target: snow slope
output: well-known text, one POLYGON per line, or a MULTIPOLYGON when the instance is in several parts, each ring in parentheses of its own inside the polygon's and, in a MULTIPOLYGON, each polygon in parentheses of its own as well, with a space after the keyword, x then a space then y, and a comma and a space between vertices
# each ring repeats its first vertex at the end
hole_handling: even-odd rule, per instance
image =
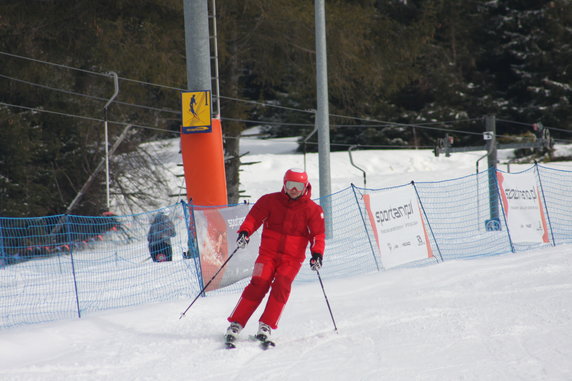
MULTIPOLYGON (((432 150, 357 150, 352 151, 353 162, 359 169, 352 165, 348 151, 332 152, 330 156, 331 193, 335 193, 348 187, 352 183, 359 187, 364 187, 364 170, 366 187, 374 189, 406 184, 413 180, 417 182, 444 180, 474 174, 476 170, 484 171, 487 166, 484 150, 462 153, 455 153, 448 157, 443 156, 435 157, 432 150)), ((298 146, 296 137, 263 140, 253 137, 242 137, 240 143, 241 162, 250 164, 241 166, 239 189, 244 192, 240 202, 245 199, 253 203, 264 194, 281 189, 283 173, 290 168, 301 168, 306 170, 313 185, 313 198, 320 197, 319 174, 319 155, 315 153, 302 154, 295 151, 298 146)), ((164 182, 169 183, 170 190, 164 194, 157 194, 155 202, 157 206, 152 209, 174 204, 179 200, 167 195, 178 194, 184 187, 184 178, 176 176, 183 173, 179 139, 170 139, 144 145, 149 155, 156 156, 162 164, 161 171, 165 174, 164 182)), ((508 164, 514 150, 500 150, 498 153, 499 169, 514 172, 528 168, 532 165, 508 164)), ((150 209, 132 210, 126 207, 112 199, 112 209, 119 214, 130 214, 147 211, 150 209)), ((572 156, 572 145, 558 145, 554 156, 572 156)), ((549 165, 554 168, 572 170, 572 162, 554 162, 549 165)), ((258 128, 245 131, 246 136, 258 133, 258 128)), ((150 189, 155 185, 149 182, 150 189)))
MULTIPOLYGON (((420 268, 399 269, 342 279, 328 279, 324 285, 338 329, 336 334, 319 282, 296 284, 278 329, 273 334, 278 347, 263 352, 247 335, 255 334, 259 310, 243 332, 238 349, 223 350, 222 336, 227 326, 226 318, 236 303, 238 295, 212 295, 198 300, 183 319, 178 319, 191 300, 186 300, 94 313, 79 319, 20 327, 0 331, 0 380, 406 380, 572 380, 572 246, 561 246, 541 250, 462 261, 452 261, 420 268)), ((454 154, 451 158, 435 158, 430 151, 355 151, 353 160, 366 169, 368 187, 382 187, 414 181, 451 178, 473 173, 476 161, 483 153, 454 154)), ((282 140, 278 146, 257 145, 255 140, 244 139, 243 150, 252 150, 243 160, 263 162, 247 167, 241 174, 244 189, 254 198, 279 188, 283 169, 303 165, 303 157, 291 151, 296 146, 282 140)), ((332 154, 332 192, 347 187, 351 182, 363 186, 363 173, 351 166, 347 152, 332 154)), ((316 153, 307 157, 310 179, 317 185, 317 157, 316 153)))
POLYGON ((264 352, 246 337, 255 332, 257 314, 244 331, 238 349, 223 350, 222 335, 227 325, 226 319, 237 299, 237 295, 212 296, 200 299, 180 321, 179 316, 188 304, 186 300, 95 314, 81 319, 11 329, 0 333, 0 379, 7 380, 404 380, 572 380, 572 246, 466 261, 454 261, 422 268, 402 269, 331 281, 324 284, 338 328, 336 335, 319 283, 301 285, 295 288, 278 330, 273 333, 278 347, 264 352))

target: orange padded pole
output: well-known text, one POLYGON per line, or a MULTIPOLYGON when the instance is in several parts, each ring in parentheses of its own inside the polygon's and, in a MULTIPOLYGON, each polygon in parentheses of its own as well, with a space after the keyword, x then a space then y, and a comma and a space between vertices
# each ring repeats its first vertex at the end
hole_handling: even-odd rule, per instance
POLYGON ((187 201, 199 206, 212 206, 227 205, 227 193, 221 120, 212 118, 212 132, 202 133, 181 134, 181 147, 185 179, 187 191, 187 201))

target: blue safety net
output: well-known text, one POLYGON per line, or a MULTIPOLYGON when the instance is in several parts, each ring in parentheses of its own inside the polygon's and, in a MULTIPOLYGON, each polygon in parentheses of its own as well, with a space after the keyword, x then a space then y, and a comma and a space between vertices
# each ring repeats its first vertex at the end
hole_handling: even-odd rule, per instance
MULTIPOLYGON (((201 270, 202 247, 211 246, 209 242, 198 244, 194 207, 182 202, 161 209, 135 215, 118 215, 90 216, 62 215, 33 218, 14 218, 0 217, 0 328, 61 319, 77 318, 96 311, 178 299, 184 304, 197 296, 205 284, 201 270)), ((558 245, 572 242, 572 197, 572 172, 535 165, 528 169, 510 176, 534 176, 539 192, 535 193, 546 222, 546 240, 542 243, 514 241, 505 216, 503 197, 497 182, 497 172, 490 170, 459 178, 436 182, 412 182, 399 187, 368 189, 352 186, 316 201, 323 207, 327 224, 326 252, 321 274, 323 278, 338 278, 385 270, 367 209, 366 197, 378 197, 400 189, 416 195, 432 256, 403 266, 419 266, 446 261, 512 253, 548 245, 558 245)), ((248 281, 248 270, 244 278, 233 284, 207 293, 239 293, 248 281)), ((304 264, 295 282, 316 282, 315 274, 304 264)), ((227 251, 234 250, 234 237, 229 234, 227 251)), ((238 221, 233 221, 232 235, 238 221)))

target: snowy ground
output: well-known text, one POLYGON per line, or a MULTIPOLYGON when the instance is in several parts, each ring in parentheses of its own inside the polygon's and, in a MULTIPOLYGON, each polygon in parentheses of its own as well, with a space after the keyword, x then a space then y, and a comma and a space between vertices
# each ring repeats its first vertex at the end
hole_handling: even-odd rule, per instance
MULTIPOLYGON (((445 180, 475 174, 478 165, 478 171, 486 171, 487 163, 484 150, 464 153, 455 153, 448 157, 441 155, 436 158, 431 150, 357 150, 352 151, 353 162, 359 169, 352 165, 348 151, 332 152, 330 160, 331 193, 335 193, 353 184, 359 187, 364 187, 364 170, 365 172, 365 186, 369 188, 381 188, 410 183, 413 179, 415 182, 445 180)), ((279 190, 282 185, 281 180, 284 172, 290 168, 301 168, 307 171, 313 187, 313 198, 320 197, 319 170, 319 156, 316 152, 305 155, 296 152, 298 138, 286 138, 262 140, 252 137, 243 137, 240 143, 241 161, 245 163, 256 163, 241 166, 240 179, 240 189, 247 200, 254 202, 264 194, 279 190)), ((183 173, 181 157, 179 153, 179 139, 171 139, 148 145, 147 148, 152 155, 157 156, 164 165, 165 181, 170 184, 170 191, 163 195, 156 195, 159 207, 176 203, 177 199, 166 195, 177 194, 184 185, 184 179, 175 175, 183 173)), ((500 170, 514 172, 529 168, 532 164, 516 165, 509 162, 512 157, 513 150, 499 150, 498 155, 500 170)), ((557 146, 555 156, 572 156, 572 145, 557 146)), ((572 170, 572 162, 555 162, 548 164, 554 168, 572 170)), ((129 214, 139 212, 126 209, 121 205, 116 205, 111 209, 118 213, 129 214)), ((245 132, 252 135, 259 131, 255 128, 245 132)))
POLYGON ((566 246, 537 251, 466 261, 454 261, 422 268, 395 270, 326 282, 324 286, 340 333, 335 333, 319 283, 301 285, 295 288, 278 330, 274 332, 277 347, 264 352, 246 337, 256 329, 256 315, 244 332, 236 350, 223 350, 222 335, 227 325, 226 319, 237 299, 236 295, 212 296, 200 299, 180 321, 180 314, 188 304, 188 300, 95 314, 82 319, 16 328, 0 332, 0 379, 7 380, 396 380, 572 380, 572 247, 566 246))
MULTIPOLYGON (((247 335, 255 333, 258 311, 244 331, 237 350, 223 350, 222 336, 227 326, 226 318, 236 303, 238 295, 213 295, 198 300, 183 319, 178 318, 191 301, 185 300, 91 314, 81 319, 18 327, 0 331, 0 380, 403 380, 572 380, 572 245, 465 261, 453 261, 421 268, 399 269, 348 278, 328 279, 324 284, 338 328, 336 334, 319 283, 297 284, 274 337, 278 347, 263 352, 247 335)), ((409 182, 451 178, 474 173, 476 161, 484 152, 455 154, 451 158, 435 157, 428 151, 375 152, 355 151, 353 161, 367 171, 367 186, 376 188, 409 182)), ((304 166, 303 156, 292 153, 293 144, 281 140, 279 146, 262 146, 250 139, 244 139, 243 151, 252 150, 243 161, 263 161, 241 171, 243 188, 254 198, 279 188, 283 168, 304 166)), ((351 182, 363 186, 363 174, 349 163, 349 155, 345 152, 332 155, 332 192, 347 187, 351 182)), ((307 156, 308 172, 318 190, 316 154, 307 156)), ((570 169, 570 162, 553 166, 570 169)))

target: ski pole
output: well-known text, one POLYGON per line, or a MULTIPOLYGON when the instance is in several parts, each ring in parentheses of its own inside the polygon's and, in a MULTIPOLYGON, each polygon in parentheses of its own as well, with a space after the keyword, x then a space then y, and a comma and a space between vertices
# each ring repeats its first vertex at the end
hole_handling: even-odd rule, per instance
POLYGON ((195 298, 181 315, 179 319, 179 320, 183 317, 184 317, 186 313, 196 301, 199 297, 206 289, 212 282, 219 273, 225 266, 230 260, 240 247, 236 247, 234 251, 231 253, 227 259, 221 266, 209 281, 197 295, 195 298))
POLYGON ((322 289, 325 299, 334 327, 335 331, 337 334, 338 332, 337 328, 332 311, 327 297, 325 291, 321 277, 319 272, 316 268, 316 272, 322 289))

